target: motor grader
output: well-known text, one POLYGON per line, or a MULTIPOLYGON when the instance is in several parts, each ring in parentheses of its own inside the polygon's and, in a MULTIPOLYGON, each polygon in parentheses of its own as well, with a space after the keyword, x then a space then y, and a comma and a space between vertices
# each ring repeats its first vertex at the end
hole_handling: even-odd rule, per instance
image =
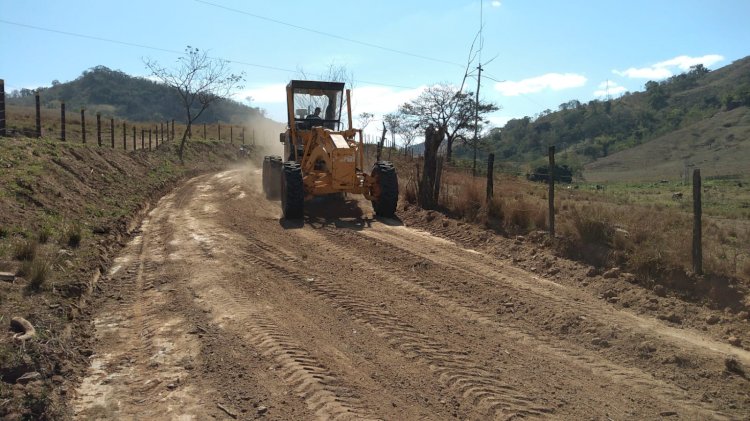
POLYGON ((318 81, 293 80, 286 86, 288 125, 286 131, 280 134, 280 140, 284 145, 284 156, 264 156, 262 175, 264 193, 269 200, 280 200, 284 219, 294 219, 303 217, 305 201, 322 196, 340 196, 346 193, 361 194, 372 203, 376 216, 392 217, 396 209, 398 197, 398 181, 395 169, 389 161, 379 161, 375 163, 369 174, 364 171, 365 155, 362 130, 353 128, 350 100, 350 90, 344 90, 345 83, 318 81), (348 128, 342 128, 341 113, 345 101, 347 109, 348 128))

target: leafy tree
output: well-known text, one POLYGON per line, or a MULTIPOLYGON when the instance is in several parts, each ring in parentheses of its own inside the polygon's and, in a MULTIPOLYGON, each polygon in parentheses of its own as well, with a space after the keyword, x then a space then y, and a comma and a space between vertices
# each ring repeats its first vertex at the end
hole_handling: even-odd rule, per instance
POLYGON ((179 150, 179 156, 182 163, 185 144, 190 136, 192 125, 206 110, 211 105, 229 96, 231 92, 242 87, 241 83, 244 79, 242 74, 235 74, 230 72, 227 61, 209 57, 205 51, 201 52, 198 48, 187 46, 185 50, 185 55, 178 59, 178 64, 172 69, 164 67, 155 61, 148 59, 144 62, 153 75, 163 83, 177 91, 186 117, 186 127, 181 140, 179 150))

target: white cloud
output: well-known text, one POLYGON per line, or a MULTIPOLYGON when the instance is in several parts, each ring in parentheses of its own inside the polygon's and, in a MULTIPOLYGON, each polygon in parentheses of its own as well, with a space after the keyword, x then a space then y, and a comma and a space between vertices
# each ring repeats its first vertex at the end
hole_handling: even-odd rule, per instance
POLYGON ((406 89, 398 90, 394 88, 379 86, 363 86, 352 89, 352 103, 353 113, 355 116, 363 112, 369 112, 378 115, 396 111, 399 106, 417 97, 424 89, 424 86, 412 89, 406 89))
POLYGON ((511 81, 499 82, 494 85, 495 89, 505 96, 515 96, 523 94, 539 92, 547 89, 556 90, 554 91, 584 86, 587 81, 587 77, 573 73, 567 73, 563 74, 557 73, 548 73, 540 76, 525 79, 518 81, 511 81))
POLYGON ((501 5, 501 1, 496 0, 491 2, 492 7, 500 7, 501 5))
POLYGON ((678 56, 674 58, 656 63, 650 66, 638 68, 632 67, 625 70, 613 70, 614 74, 630 78, 650 79, 654 80, 663 79, 673 76, 677 70, 682 72, 687 71, 693 66, 700 64, 709 67, 724 60, 723 56, 715 54, 712 54, 699 57, 692 57, 684 55, 678 56))
POLYGON ((252 98, 252 104, 255 105, 256 103, 261 104, 286 103, 286 84, 282 83, 277 84, 273 84, 257 87, 245 89, 234 94, 233 97, 239 101, 244 101, 248 96, 252 98))
POLYGON ((594 92, 594 96, 599 97, 608 97, 606 96, 615 97, 627 91, 626 87, 621 86, 615 82, 611 81, 606 81, 599 84, 598 87, 599 89, 594 92))

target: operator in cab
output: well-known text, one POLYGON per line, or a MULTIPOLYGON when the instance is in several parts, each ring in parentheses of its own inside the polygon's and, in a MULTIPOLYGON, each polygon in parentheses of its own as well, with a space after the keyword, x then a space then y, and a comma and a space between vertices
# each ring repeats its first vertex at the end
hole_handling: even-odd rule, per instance
POLYGON ((320 112, 321 114, 321 109, 320 107, 316 107, 313 114, 310 114, 306 116, 306 119, 321 119, 320 112))

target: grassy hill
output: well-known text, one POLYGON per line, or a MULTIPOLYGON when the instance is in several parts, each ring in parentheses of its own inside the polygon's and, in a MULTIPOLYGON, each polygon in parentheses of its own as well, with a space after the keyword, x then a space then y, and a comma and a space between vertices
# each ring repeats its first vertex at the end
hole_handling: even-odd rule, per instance
POLYGON ((685 128, 676 130, 653 140, 597 160, 585 166, 583 173, 587 181, 598 182, 673 180, 681 178, 687 168, 699 167, 703 176, 740 176, 750 174, 750 107, 740 107, 730 111, 720 112, 709 118, 704 119, 685 128))
MULTIPOLYGON (((614 100, 593 100, 587 103, 574 100, 561 104, 556 111, 546 110, 536 116, 510 120, 504 127, 492 130, 485 139, 484 155, 492 151, 500 162, 512 162, 519 166, 532 165, 545 159, 549 145, 557 146, 561 161, 580 171, 589 163, 602 159, 601 164, 589 164, 585 169, 594 176, 605 171, 624 171, 645 166, 636 159, 639 154, 648 155, 650 165, 660 163, 649 173, 648 178, 678 175, 685 161, 716 162, 711 172, 726 174, 725 169, 718 164, 726 158, 734 160, 735 151, 721 149, 722 144, 730 148, 736 143, 740 152, 747 150, 743 143, 747 137, 747 119, 741 116, 748 114, 750 105, 750 56, 711 72, 700 64, 689 71, 660 82, 650 81, 645 84, 645 91, 625 94, 614 100), (609 157, 632 148, 639 148, 621 158, 609 157), (705 144, 705 154, 696 149, 705 144), (665 161, 677 161, 664 167, 665 161), (634 166, 625 156, 632 156, 634 166)), ((732 172, 743 168, 738 163, 727 166, 726 170, 732 172)), ((456 157, 467 157, 468 151, 456 150, 456 157)))
MULTIPOLYGON (((180 121, 184 119, 184 110, 177 94, 172 88, 145 78, 131 76, 120 71, 98 66, 83 72, 81 76, 72 81, 63 83, 53 81, 52 86, 39 88, 42 107, 59 108, 60 101, 65 101, 68 110, 73 111, 84 107, 93 113, 98 112, 119 119, 131 121, 162 121, 174 119, 180 121)), ((196 123, 210 123, 221 122, 235 124, 246 124, 252 120, 266 120, 260 108, 251 107, 232 100, 224 100, 211 105, 196 123)), ((18 91, 11 92, 7 100, 9 105, 26 106, 34 106, 34 90, 23 89, 18 91)))

